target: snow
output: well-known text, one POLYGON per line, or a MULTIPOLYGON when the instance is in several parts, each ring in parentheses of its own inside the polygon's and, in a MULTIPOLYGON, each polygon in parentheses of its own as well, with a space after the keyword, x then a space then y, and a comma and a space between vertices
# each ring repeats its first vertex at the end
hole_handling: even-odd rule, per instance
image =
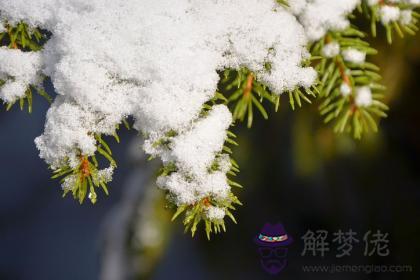
POLYGON ((204 118, 195 124, 193 128, 184 134, 174 138, 171 147, 173 157, 176 162, 178 167, 196 176, 200 176, 204 173, 208 173, 206 169, 212 164, 216 153, 221 151, 226 137, 226 131, 233 120, 228 108, 224 105, 216 105, 212 110, 207 117, 204 118))
POLYGON ((112 181, 112 177, 114 172, 114 167, 112 166, 109 167, 98 171, 98 172, 97 176, 99 181, 101 181, 105 183, 112 181))
POLYGON ((400 17, 400 9, 397 7, 386 5, 382 6, 380 8, 379 14, 380 13, 381 22, 385 25, 389 24, 390 22, 397 21, 400 17))
POLYGON ((308 3, 308 1, 306 0, 288 0, 287 2, 290 10, 293 14, 297 15, 303 12, 305 9, 308 3))
POLYGON ((372 94, 371 89, 367 86, 362 86, 364 87, 360 87, 356 88, 356 95, 355 102, 357 106, 362 107, 367 107, 371 105, 373 101, 372 98, 372 94))
POLYGON ((0 95, 2 99, 6 102, 12 103, 16 101, 16 99, 24 96, 27 89, 27 84, 26 84, 21 81, 7 81, 0 89, 0 95))
POLYGON ((66 177, 61 185, 62 189, 65 191, 72 191, 77 181, 80 177, 77 175, 73 175, 73 174, 66 177))
POLYGON ((174 138, 170 147, 171 153, 169 161, 174 162, 179 169, 168 177, 159 179, 161 189, 167 189, 176 197, 176 201, 182 204, 186 203, 190 204, 205 197, 214 197, 225 198, 230 188, 226 182, 225 174, 231 166, 226 163, 226 157, 222 157, 220 161, 222 163, 219 171, 213 172, 209 172, 209 168, 215 160, 215 155, 221 152, 226 136, 226 131, 232 121, 232 116, 228 109, 225 105, 217 105, 209 112, 207 116, 198 121, 188 132, 174 138))
POLYGON ((349 22, 346 16, 353 11, 360 2, 360 0, 306 0, 306 6, 303 7, 302 1, 291 0, 289 3, 291 10, 298 16, 299 20, 305 28, 306 34, 309 40, 313 41, 321 39, 329 30, 337 31, 342 30, 349 26, 349 22))
POLYGON ((69 157, 71 167, 76 167, 79 163, 79 150, 86 156, 90 156, 94 154, 96 150, 96 141, 89 133, 99 120, 101 116, 97 116, 92 112, 86 111, 73 102, 68 102, 65 97, 59 96, 54 102, 48 112, 44 131, 43 135, 35 139, 35 143, 40 151, 40 156, 48 162, 54 168, 58 168, 65 163, 66 158, 69 157))
POLYGON ((365 62, 366 57, 366 53, 362 51, 352 48, 348 48, 342 52, 343 57, 345 61, 357 64, 361 64, 365 62))
POLYGON ((337 56, 340 52, 340 45, 336 42, 332 42, 325 45, 324 46, 322 50, 322 55, 328 58, 331 58, 337 56))
MULTIPOLYGON (((9 103, 22 95, 29 84, 37 84, 41 74, 50 77, 58 96, 47 113, 44 133, 35 140, 41 156, 54 170, 66 163, 75 168, 79 163, 79 155, 92 156, 96 151, 95 133, 110 135, 124 118, 131 116, 135 119, 134 128, 147 136, 143 148, 147 153, 161 158, 164 164, 175 163, 178 171, 158 178, 158 186, 167 190, 176 204, 192 204, 206 196, 224 200, 231 191, 225 175, 230 168, 229 156, 220 152, 233 117, 225 105, 216 106, 206 114, 202 115, 203 104, 213 98, 219 79, 217 71, 227 68, 248 68, 255 73, 256 78, 266 84, 277 94, 299 87, 310 87, 316 79, 316 70, 301 65, 309 56, 307 42, 319 39, 330 30, 342 30, 349 25, 347 17, 360 0, 290 0, 290 8, 284 8, 274 0, 176 0, 172 1, 160 0, 31 0, 0 0, 0 20, 13 24, 23 20, 31 26, 47 30, 53 35, 40 52, 25 52, 0 48, 0 74, 2 78, 11 77, 0 90, 0 98, 9 103), (169 147, 155 147, 154 142, 166 137, 168 131, 175 131, 177 135, 169 137, 169 147), (209 169, 218 160, 219 170, 209 169), (265 69, 267 62, 272 66, 270 72, 265 69)), ((329 51, 327 45, 325 51, 331 56, 338 52, 337 46, 332 45, 329 51)), ((110 181, 113 170, 107 169, 100 174, 110 181)), ((212 210, 211 217, 221 217, 221 211, 212 210)))
POLYGON ((39 71, 41 67, 41 59, 39 53, 27 52, 23 52, 17 49, 9 49, 6 47, 0 47, 0 80, 7 82, 4 86, 0 88, 0 99, 4 100, 5 102, 12 103, 17 99, 25 95, 25 92, 29 84, 39 84, 39 71))
POLYGON ((402 10, 400 14, 400 18, 399 20, 403 25, 407 25, 411 23, 412 21, 412 11, 410 10, 402 10))
POLYGON ((342 95, 342 96, 346 97, 350 95, 352 91, 351 87, 346 83, 342 83, 340 87, 340 92, 342 95))
POLYGON ((207 208, 207 214, 206 212, 207 217, 211 220, 220 220, 224 218, 225 214, 226 214, 224 209, 212 206, 211 206, 207 208))

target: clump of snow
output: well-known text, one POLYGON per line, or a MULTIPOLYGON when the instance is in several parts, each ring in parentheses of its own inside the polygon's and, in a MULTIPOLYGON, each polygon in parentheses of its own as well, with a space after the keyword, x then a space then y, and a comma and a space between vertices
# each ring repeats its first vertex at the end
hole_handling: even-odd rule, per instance
POLYGON ((400 18, 399 20, 403 25, 407 25, 411 23, 412 21, 412 10, 405 9, 407 10, 402 10, 400 14, 400 18))
POLYGON ((30 52, 23 52, 17 49, 10 49, 6 47, 0 47, 0 80, 7 82, 0 89, 0 99, 11 104, 17 99, 25 95, 25 92, 29 84, 39 84, 39 72, 42 65, 40 56, 38 53, 30 52))
POLYGON ((322 48, 322 53, 324 57, 331 58, 337 56, 340 52, 340 45, 336 42, 331 42, 329 43, 324 45, 323 50, 322 48))
POLYGON ((101 181, 105 183, 112 181, 112 177, 114 172, 114 167, 112 166, 110 166, 107 168, 99 170, 97 176, 99 181, 101 181))
POLYGON ((306 7, 308 3, 308 1, 306 0, 288 0, 287 2, 290 10, 293 14, 297 15, 303 12, 306 7))
POLYGON ((226 213, 224 209, 217 207, 211 206, 206 209, 206 213, 207 217, 211 220, 221 220, 225 217, 226 213))
POLYGON ((212 197, 225 198, 230 188, 226 181, 226 163, 223 163, 226 159, 222 158, 222 167, 219 171, 214 172, 208 171, 215 160, 216 153, 221 153, 226 136, 226 131, 232 121, 232 116, 228 109, 225 105, 217 105, 209 112, 207 116, 199 120, 189 131, 174 138, 170 146, 170 161, 176 164, 178 170, 169 176, 158 179, 158 184, 161 188, 169 190, 180 204, 190 204, 205 197, 212 197))
POLYGON ((226 199, 229 193, 230 187, 227 182, 227 178, 225 172, 213 172, 204 177, 199 177, 192 179, 186 174, 182 174, 182 172, 175 172, 170 175, 158 177, 157 181, 157 185, 161 188, 169 191, 171 197, 177 205, 189 204, 190 205, 206 197, 212 197, 216 199, 226 199))
POLYGON ((27 90, 27 84, 19 80, 15 81, 11 80, 8 80, 0 89, 0 98, 1 98, 6 102, 11 103, 15 102, 15 100, 25 95, 25 91, 27 90))
POLYGON ((216 105, 209 114, 209 115, 196 123, 193 128, 184 134, 174 138, 171 148, 173 159, 177 164, 177 167, 196 176, 203 176, 208 173, 207 168, 211 165, 215 158, 215 154, 221 151, 226 137, 226 132, 232 121, 232 116, 226 105, 216 105))
POLYGON ((318 40, 324 36, 329 30, 334 30, 338 31, 346 28, 349 26, 349 22, 346 16, 355 9, 360 2, 360 0, 306 0, 306 6, 303 7, 302 1, 290 1, 291 10, 297 15, 300 22, 301 22, 305 29, 308 39, 312 41, 318 40))
POLYGON ((400 17, 400 9, 397 7, 388 5, 384 5, 380 7, 380 12, 379 10, 381 22, 385 25, 391 23, 389 22, 397 21, 400 17))
POLYGON ((373 102, 371 89, 367 86, 362 86, 364 87, 360 87, 356 88, 356 93, 355 102, 357 106, 362 107, 367 107, 373 104, 371 103, 373 102))
POLYGON ((366 57, 366 53, 362 51, 352 48, 350 48, 343 51, 342 54, 345 61, 357 64, 361 64, 365 62, 366 57))
POLYGON ((225 154, 221 154, 216 160, 218 167, 218 169, 222 172, 226 173, 230 170, 232 166, 229 155, 225 154))
POLYGON ((92 112, 85 110, 75 103, 68 100, 64 97, 58 97, 54 102, 48 112, 44 132, 44 134, 34 140, 40 152, 40 156, 44 159, 54 168, 58 168, 66 162, 64 162, 68 157, 71 167, 76 167, 79 163, 79 153, 88 156, 94 155, 96 148, 96 141, 90 132, 95 128, 96 123, 100 121, 101 117, 96 115, 92 112))
POLYGON ((340 87, 340 92, 342 95, 342 96, 346 97, 350 95, 352 91, 351 87, 346 83, 342 83, 340 87))
POLYGON ((65 177, 63 182, 62 182, 61 186, 64 191, 72 191, 76 184, 77 180, 78 180, 81 178, 77 175, 73 174, 65 177))

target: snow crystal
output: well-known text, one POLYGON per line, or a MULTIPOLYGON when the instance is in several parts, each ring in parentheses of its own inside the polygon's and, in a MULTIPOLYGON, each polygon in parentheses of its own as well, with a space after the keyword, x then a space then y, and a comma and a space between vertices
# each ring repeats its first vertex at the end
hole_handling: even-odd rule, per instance
POLYGON ((371 90, 368 86, 364 86, 362 87, 356 88, 356 95, 355 102, 357 106, 362 107, 367 107, 371 105, 373 100, 372 99, 372 94, 371 90))
POLYGON ((206 213, 207 217, 211 220, 220 220, 224 218, 225 214, 226 214, 224 209, 217 207, 211 206, 206 209, 206 213))
POLYGON ((334 57, 338 55, 340 51, 340 45, 336 42, 331 42, 323 46, 322 53, 324 57, 330 58, 334 57))
POLYGON ((350 48, 343 51, 342 54, 345 61, 353 63, 358 64, 364 63, 366 58, 366 53, 362 51, 352 48, 350 48))
POLYGON ((99 181, 101 181, 105 183, 112 181, 113 171, 114 173, 114 167, 112 166, 109 167, 98 171, 98 172, 97 176, 99 181))
POLYGON ((340 87, 340 93, 345 97, 350 95, 352 91, 351 87, 346 83, 342 83, 340 87))
POLYGON ((402 24, 407 25, 411 23, 412 19, 412 11, 410 10, 402 10, 400 14, 400 18, 399 20, 402 24))
POLYGON ((66 177, 61 185, 61 186, 64 191, 72 191, 74 187, 76 184, 77 180, 79 180, 79 176, 77 175, 70 175, 66 177))
POLYGON ((386 5, 380 7, 380 14, 381 22, 385 25, 390 23, 391 22, 396 21, 399 19, 400 15, 400 9, 397 7, 386 5))

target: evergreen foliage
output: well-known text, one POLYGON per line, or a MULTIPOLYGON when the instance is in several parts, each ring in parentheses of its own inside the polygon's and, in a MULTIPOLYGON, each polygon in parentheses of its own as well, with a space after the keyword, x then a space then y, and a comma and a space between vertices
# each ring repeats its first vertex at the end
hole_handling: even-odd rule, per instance
MULTIPOLYGON (((213 99, 203 105, 200 118, 205 118, 218 104, 226 105, 232 112, 234 124, 245 122, 250 129, 254 121, 254 115, 257 111, 265 120, 269 117, 268 106, 273 106, 275 112, 280 108, 281 98, 285 98, 293 110, 311 103, 319 107, 319 111, 326 124, 331 124, 335 133, 350 133, 358 140, 368 131, 378 132, 378 122, 387 115, 388 106, 384 102, 385 87, 380 84, 381 77, 379 67, 365 60, 365 56, 375 55, 378 51, 368 43, 369 36, 354 24, 342 30, 330 30, 320 39, 309 43, 307 49, 310 55, 302 64, 303 67, 312 67, 318 72, 318 79, 311 87, 299 85, 292 89, 281 92, 273 92, 268 84, 258 78, 259 74, 244 66, 238 69, 230 68, 220 71, 220 81, 213 99)), ((108 195, 108 183, 111 179, 116 163, 112 156, 112 152, 101 133, 91 132, 96 142, 96 154, 84 154, 79 150, 77 160, 68 158, 58 166, 51 166, 54 179, 59 178, 64 190, 64 197, 69 191, 80 204, 88 197, 93 204, 97 202, 96 188, 101 188, 108 195), (99 169, 98 154, 109 163, 110 167, 106 169, 99 169)), ((236 223, 233 213, 236 205, 242 205, 237 196, 231 191, 223 198, 212 196, 205 197, 192 204, 179 203, 170 191, 166 190, 169 207, 174 208, 173 220, 184 214, 183 222, 185 230, 195 234, 199 225, 203 223, 206 234, 210 240, 210 233, 218 233, 227 229, 223 217, 227 216, 236 223)), ((362 1, 357 9, 370 21, 372 37, 377 35, 377 25, 381 24, 385 29, 388 42, 392 44, 394 33, 402 37, 408 34, 413 36, 418 29, 417 24, 420 14, 414 11, 418 6, 415 2, 405 1, 380 1, 362 1)), ((1 46, 26 52, 39 52, 48 38, 47 33, 24 22, 12 23, 4 22, 4 30, 0 34, 1 46)), ((224 172, 228 157, 227 180, 230 187, 242 187, 234 178, 240 170, 232 155, 232 147, 237 145, 235 134, 227 130, 225 144, 217 154, 207 173, 224 172)), ((5 104, 8 111, 17 102, 22 110, 26 103, 31 113, 34 93, 44 97, 51 103, 51 99, 42 86, 43 78, 39 83, 28 85, 24 95, 13 101, 5 104)), ((152 149, 162 151, 170 151, 174 145, 174 139, 179 136, 178 131, 168 130, 164 136, 153 140, 152 149)), ((175 161, 166 161, 159 172, 158 177, 167 177, 181 169, 175 161)), ((270 72, 272 65, 267 61, 263 71, 270 72)), ((283 6, 287 7, 286 1, 277 1, 283 6)), ((0 80, 0 89, 7 81, 0 80)), ((113 135, 118 143, 119 138, 115 131, 113 135)), ((352 18, 356 17, 355 12, 347 17, 352 18)), ((124 125, 129 129, 128 123, 124 120, 124 125)), ((155 158, 153 153, 149 159, 155 158)))

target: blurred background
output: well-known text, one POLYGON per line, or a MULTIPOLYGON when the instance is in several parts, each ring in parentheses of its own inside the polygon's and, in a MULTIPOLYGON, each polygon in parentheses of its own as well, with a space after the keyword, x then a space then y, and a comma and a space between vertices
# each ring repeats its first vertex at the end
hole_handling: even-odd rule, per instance
POLYGON ((112 144, 112 149, 119 166, 110 187, 110 197, 100 196, 95 207, 86 202, 81 206, 70 197, 63 198, 58 182, 50 179, 51 175, 45 163, 39 158, 33 139, 42 133, 47 105, 41 97, 34 100, 34 112, 30 115, 15 108, 10 112, 0 112, 0 279, 14 280, 61 279, 103 279, 107 280, 134 279, 295 279, 419 279, 420 248, 420 83, 420 36, 396 40, 392 47, 380 39, 371 42, 380 52, 372 60, 382 67, 383 82, 388 88, 389 117, 382 122, 379 134, 369 135, 358 141, 346 136, 335 136, 329 127, 323 124, 315 106, 307 105, 296 113, 284 105, 277 114, 272 113, 268 122, 258 117, 250 131, 243 124, 236 127, 239 145, 233 152, 242 169, 237 180, 246 188, 235 191, 244 205, 236 211, 238 225, 228 222, 228 233, 220 234, 207 241, 202 230, 195 238, 183 233, 181 221, 169 222, 172 212, 166 209, 163 195, 154 185, 157 162, 148 163, 140 151, 141 140, 134 131, 121 130, 121 144, 112 144), (269 275, 261 268, 260 257, 253 240, 266 222, 275 223, 281 222, 296 241, 289 248, 288 267, 276 276, 269 275), (320 229, 330 232, 353 229, 361 243, 356 245, 350 257, 337 260, 335 248, 330 239, 330 251, 323 257, 302 257, 303 245, 301 238, 308 230, 315 231, 320 229), (385 265, 412 265, 412 273, 344 273, 336 274, 304 272, 301 267, 306 264, 385 265), (388 233, 390 255, 386 257, 363 256, 363 234, 369 230, 388 233))

